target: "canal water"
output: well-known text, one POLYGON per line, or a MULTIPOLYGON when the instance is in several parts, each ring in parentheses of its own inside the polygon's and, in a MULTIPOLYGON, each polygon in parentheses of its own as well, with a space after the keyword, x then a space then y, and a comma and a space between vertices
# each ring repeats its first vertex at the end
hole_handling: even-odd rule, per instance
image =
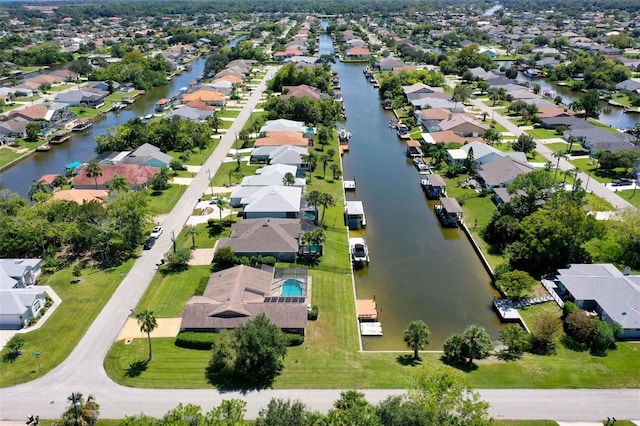
MULTIPOLYGON (((369 266, 355 271, 356 292, 359 299, 376 299, 380 315, 384 336, 363 338, 364 350, 406 350, 402 334, 411 320, 423 320, 431 330, 432 343, 427 346, 427 350, 441 350, 444 342, 451 334, 462 332, 470 323, 485 327, 494 339, 498 338, 499 322, 491 306, 494 294, 489 277, 466 237, 460 229, 442 229, 433 211, 433 203, 427 201, 420 187, 418 173, 405 154, 406 146, 387 125, 394 116, 381 108, 377 90, 365 79, 362 71, 364 64, 337 63, 332 66, 340 75, 341 89, 348 118, 344 126, 352 133, 349 152, 343 156, 344 176, 347 180, 356 179, 357 187, 356 193, 347 193, 347 200, 363 200, 367 222, 364 233, 369 249, 371 261, 369 266)), ((320 35, 320 54, 331 54, 331 39, 328 35, 320 35)))
POLYGON ((95 122, 90 132, 86 133, 73 133, 71 140, 59 145, 54 146, 49 152, 37 152, 7 170, 0 172, 0 189, 6 188, 26 197, 29 188, 34 180, 45 174, 62 174, 66 165, 74 161, 87 162, 96 157, 96 146, 95 137, 106 132, 110 127, 117 126, 131 119, 144 116, 154 112, 155 102, 159 99, 177 94, 182 87, 186 87, 199 76, 203 73, 206 58, 199 58, 192 62, 192 69, 172 78, 168 85, 151 89, 137 98, 135 103, 125 110, 107 113, 103 118, 95 122))
MULTIPOLYGON (((602 111, 598 120, 603 123, 611 127, 618 129, 625 129, 632 128, 638 123, 640 123, 640 114, 625 114, 622 107, 613 106, 601 100, 602 111)), ((518 81, 526 81, 532 86, 539 83, 541 89, 541 93, 548 89, 561 96, 565 105, 580 99, 584 94, 583 92, 575 91, 566 86, 560 86, 555 82, 548 79, 536 78, 531 78, 526 76, 520 71, 517 78, 518 81)), ((497 67, 511 67, 511 61, 496 61, 497 67)))

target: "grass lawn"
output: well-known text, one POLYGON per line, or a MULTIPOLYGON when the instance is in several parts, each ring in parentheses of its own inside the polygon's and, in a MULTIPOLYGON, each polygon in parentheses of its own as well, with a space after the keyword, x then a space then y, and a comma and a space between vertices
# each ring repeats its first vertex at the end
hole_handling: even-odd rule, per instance
POLYGON ((604 130, 614 134, 619 135, 620 133, 619 131, 607 125, 592 118, 587 118, 587 121, 596 126, 604 130))
MULTIPOLYGON (((526 154, 527 161, 532 162, 546 163, 548 160, 537 151, 534 150, 530 153, 526 154)), ((493 147, 503 152, 516 152, 513 148, 512 141, 503 138, 504 143, 500 144, 494 144, 493 147)))
POLYGON ((502 133, 504 132, 508 132, 508 130, 504 126, 497 122, 491 122, 491 126, 495 128, 496 130, 497 131, 502 133))
POLYGON ((569 146, 568 143, 560 142, 556 142, 552 143, 548 143, 544 145, 554 152, 565 152, 567 151, 569 146))
MULTIPOLYGON (((591 193, 587 193, 585 199, 586 197, 586 206, 589 211, 610 211, 614 210, 613 206, 609 202, 602 198, 596 195, 591 193)), ((640 201, 640 196, 636 198, 640 201)))
POLYGON ((240 163, 240 171, 236 171, 237 164, 234 160, 233 162, 222 163, 218 171, 212 179, 212 186, 227 186, 234 183, 240 183, 243 177, 253 175, 258 168, 263 166, 248 166, 245 160, 240 163))
POLYGON ((16 143, 10 147, 7 147, 0 149, 0 167, 1 167, 23 156, 32 151, 37 147, 46 143, 45 139, 39 139, 34 142, 30 142, 18 139, 16 143), (22 148, 26 148, 26 150, 22 152, 16 152, 15 149, 20 149, 22 148))
POLYGON ((193 148, 191 152, 188 160, 183 160, 183 152, 175 151, 171 151, 167 153, 175 159, 178 159, 186 165, 199 165, 203 164, 206 160, 213 152, 219 143, 219 139, 210 139, 208 146, 202 151, 198 148, 193 148))
POLYGON ((161 192, 159 191, 147 190, 150 195, 150 207, 153 215, 166 214, 170 212, 188 187, 184 185, 171 184, 170 188, 161 192))
POLYGON ((611 183, 613 179, 625 176, 626 174, 626 170, 621 168, 617 168, 611 171, 603 170, 597 167, 596 163, 592 159, 588 158, 584 158, 578 159, 569 160, 570 163, 579 168, 583 172, 587 173, 591 175, 591 179, 594 179, 602 183, 611 183))
POLYGON ((612 100, 618 103, 631 108, 631 104, 628 95, 621 93, 616 93, 612 95, 612 100))
POLYGON ((619 196, 633 205, 637 208, 640 209, 640 191, 631 189, 629 190, 621 190, 616 192, 619 196))
POLYGON ((122 280, 122 274, 127 274, 136 259, 131 259, 120 266, 104 270, 92 269, 83 269, 80 284, 72 284, 72 268, 67 268, 48 276, 42 276, 39 281, 43 284, 51 286, 63 301, 52 315, 41 328, 25 334, 24 354, 11 363, 3 362, 0 371, 0 388, 26 382, 43 375, 61 363, 75 347, 122 280), (31 354, 36 351, 40 351, 39 366, 37 361, 31 354))
POLYGON ((532 136, 537 139, 548 139, 559 138, 562 136, 557 134, 556 134, 554 130, 544 129, 539 128, 535 129, 528 130, 525 132, 529 134, 532 136))
POLYGON ((69 110, 76 114, 76 115, 78 119, 87 118, 93 118, 103 112, 103 109, 97 109, 89 107, 69 107, 69 110))
POLYGON ((240 110, 229 109, 225 109, 221 111, 220 111, 218 115, 221 117, 230 118, 235 118, 239 115, 240 111, 240 110))
POLYGON ((49 91, 54 92, 59 92, 73 87, 76 86, 75 84, 71 83, 63 83, 65 84, 56 85, 52 86, 49 90, 49 91))

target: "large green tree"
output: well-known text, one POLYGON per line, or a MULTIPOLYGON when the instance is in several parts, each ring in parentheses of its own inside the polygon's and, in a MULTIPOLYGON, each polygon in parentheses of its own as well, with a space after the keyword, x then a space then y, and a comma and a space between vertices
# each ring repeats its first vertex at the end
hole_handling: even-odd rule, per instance
POLYGON ((66 426, 85 426, 97 424, 98 420, 100 406, 92 395, 90 395, 85 399, 82 393, 78 392, 74 392, 67 398, 70 404, 63 413, 59 424, 66 426))
POLYGON ((85 169, 86 176, 90 178, 93 178, 95 182, 95 189, 98 189, 98 178, 100 178, 103 174, 102 168, 100 164, 94 161, 90 161, 92 162, 88 163, 85 169))
POLYGON ((245 324, 232 330, 225 330, 220 333, 213 346, 210 362, 206 374, 209 381, 213 384, 225 387, 240 388, 252 388, 257 389, 269 386, 283 368, 283 360, 286 354, 286 339, 282 331, 273 324, 269 320, 264 314, 260 314, 245 324))

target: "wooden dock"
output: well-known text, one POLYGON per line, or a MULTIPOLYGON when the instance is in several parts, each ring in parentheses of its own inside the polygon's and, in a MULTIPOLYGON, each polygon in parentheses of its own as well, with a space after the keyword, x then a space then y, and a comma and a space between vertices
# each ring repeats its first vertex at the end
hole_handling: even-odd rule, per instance
POLYGON ((350 151, 349 150, 349 144, 347 143, 340 143, 339 148, 339 154, 342 155, 346 152, 350 151))
POLYGON ((357 299, 357 312, 358 320, 363 321, 377 321, 378 319, 377 303, 376 303, 375 299, 357 299))

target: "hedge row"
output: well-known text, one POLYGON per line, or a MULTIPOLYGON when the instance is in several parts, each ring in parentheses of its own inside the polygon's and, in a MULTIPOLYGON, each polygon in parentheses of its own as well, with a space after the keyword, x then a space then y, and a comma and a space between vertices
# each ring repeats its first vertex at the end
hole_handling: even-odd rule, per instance
POLYGON ((176 338, 175 345, 179 347, 190 349, 203 350, 210 350, 216 338, 216 333, 210 332, 200 332, 184 331, 180 332, 176 338))

